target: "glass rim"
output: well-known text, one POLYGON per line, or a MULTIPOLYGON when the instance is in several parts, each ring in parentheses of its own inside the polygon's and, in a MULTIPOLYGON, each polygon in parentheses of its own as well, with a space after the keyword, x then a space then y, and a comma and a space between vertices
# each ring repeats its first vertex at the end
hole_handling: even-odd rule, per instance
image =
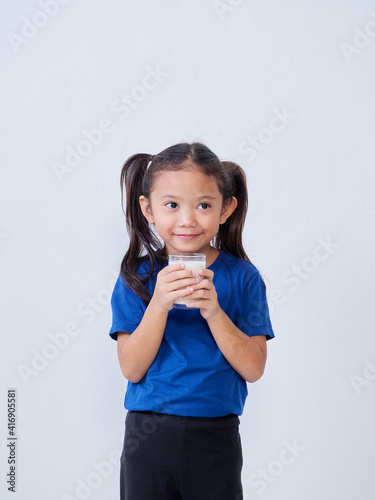
POLYGON ((206 254, 200 253, 183 253, 179 254, 168 254, 168 259, 172 257, 173 258, 182 258, 180 259, 189 258, 199 258, 203 260, 203 258, 206 259, 206 254))

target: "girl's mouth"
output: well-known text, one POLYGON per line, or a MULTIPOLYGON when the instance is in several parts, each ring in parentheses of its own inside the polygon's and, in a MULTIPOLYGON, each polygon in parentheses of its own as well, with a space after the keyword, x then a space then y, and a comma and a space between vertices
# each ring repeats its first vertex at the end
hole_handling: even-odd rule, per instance
POLYGON ((176 236, 182 239, 187 240, 191 240, 197 237, 198 236, 200 236, 197 234, 176 234, 176 236))

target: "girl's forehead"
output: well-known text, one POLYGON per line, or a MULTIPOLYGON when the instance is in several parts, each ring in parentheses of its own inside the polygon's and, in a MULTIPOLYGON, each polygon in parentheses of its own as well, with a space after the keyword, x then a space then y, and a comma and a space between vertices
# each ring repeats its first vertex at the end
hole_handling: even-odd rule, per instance
POLYGON ((156 174, 153 184, 152 191, 156 190, 160 191, 166 189, 170 190, 173 186, 174 189, 187 191, 191 189, 198 190, 202 190, 219 191, 218 184, 215 177, 204 174, 199 168, 194 168, 190 169, 186 169, 174 171, 161 171, 156 174))

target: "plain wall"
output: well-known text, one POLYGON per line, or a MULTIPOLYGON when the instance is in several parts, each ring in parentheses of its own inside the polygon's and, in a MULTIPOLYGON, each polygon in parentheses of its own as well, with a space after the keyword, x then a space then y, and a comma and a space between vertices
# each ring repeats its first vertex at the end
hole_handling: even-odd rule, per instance
POLYGON ((267 369, 261 380, 251 385, 241 424, 244 457, 243 480, 245 499, 372 500, 374 492, 375 351, 373 309, 375 66, 375 2, 365 0, 295 1, 98 1, 21 0, 3 3, 1 22, 1 184, 0 251, 1 273, 1 394, 2 476, 1 497, 33 500, 118 499, 118 456, 122 448, 125 411, 123 405, 126 383, 118 366, 115 343, 107 336, 111 323, 110 296, 128 241, 120 201, 119 176, 124 160, 137 151, 154 154, 177 142, 202 141, 223 160, 237 161, 246 171, 249 189, 249 209, 244 237, 247 252, 265 279, 276 338, 268 343, 267 369), (17 493, 7 493, 5 477, 8 472, 7 391, 11 387, 17 389, 16 454, 17 493))

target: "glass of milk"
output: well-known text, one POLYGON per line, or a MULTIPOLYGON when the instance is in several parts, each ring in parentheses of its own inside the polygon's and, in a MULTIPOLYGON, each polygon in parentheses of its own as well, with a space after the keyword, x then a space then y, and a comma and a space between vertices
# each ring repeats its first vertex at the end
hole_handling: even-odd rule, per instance
MULTIPOLYGON (((198 273, 199 269, 204 269, 206 266, 206 255, 198 253, 184 253, 182 254, 169 254, 169 258, 168 265, 172 264, 181 263, 185 264, 185 270, 190 270, 195 272, 196 277, 201 278, 201 277, 198 273)), ((174 308, 183 309, 191 309, 186 306, 186 303, 190 302, 194 302, 194 300, 200 300, 198 299, 191 299, 187 298, 178 298, 174 304, 174 308)))

